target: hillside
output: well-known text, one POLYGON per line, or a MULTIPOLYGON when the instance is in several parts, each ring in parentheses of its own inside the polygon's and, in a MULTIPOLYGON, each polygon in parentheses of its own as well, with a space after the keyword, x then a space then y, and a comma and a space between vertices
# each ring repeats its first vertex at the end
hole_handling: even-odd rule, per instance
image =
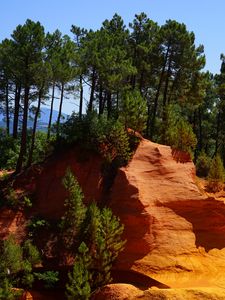
MULTIPOLYGON (((38 120, 37 129, 40 130, 46 131, 47 129, 48 124, 49 120, 50 110, 49 108, 42 107, 41 110, 40 116, 38 120)), ((6 125, 4 116, 1 112, 0 114, 0 128, 5 128, 6 125)), ((52 124, 56 122, 57 120, 58 115, 58 111, 54 110, 53 109, 52 120, 52 124)), ((31 113, 28 122, 28 128, 32 128, 33 126, 33 116, 31 113)), ((68 115, 64 113, 62 115, 62 122, 66 119, 68 115)), ((12 131, 13 126, 13 122, 11 119, 10 126, 10 130, 12 131)), ((21 123, 22 125, 22 120, 21 123)))
MULTIPOLYGON (((151 297, 160 297, 158 299, 172 299, 176 293, 178 299, 213 299, 213 292, 220 299, 224 299, 225 295, 221 288, 225 285, 225 242, 224 238, 225 230, 225 206, 223 201, 219 201, 207 196, 204 192, 197 187, 195 180, 195 168, 193 163, 185 153, 173 152, 169 146, 160 145, 143 139, 128 166, 119 169, 110 191, 105 192, 102 185, 101 164, 101 158, 95 155, 84 161, 79 151, 74 149, 66 150, 49 160, 38 169, 30 169, 26 176, 18 177, 14 185, 18 190, 22 187, 35 193, 35 204, 33 213, 52 218, 56 218, 62 215, 65 192, 61 184, 61 180, 68 165, 73 170, 84 192, 85 200, 95 199, 99 201, 104 200, 120 218, 125 227, 124 237, 127 239, 127 243, 114 268, 115 282, 127 283, 146 290, 154 285, 160 288, 170 287, 175 290, 151 291, 142 294, 141 299, 156 299, 151 297), (188 298, 191 292, 195 296, 188 298), (201 298, 197 298, 199 294, 201 298)), ((8 222, 4 224, 5 216, 2 212, 0 223, 1 234, 8 231, 21 235, 24 218, 15 214, 8 215, 8 222)), ((113 299, 112 294, 121 287, 114 284, 105 299, 113 299)), ((135 299, 133 295, 128 293, 127 299, 135 299)), ((119 296, 114 299, 125 299, 119 296)), ((97 299, 101 299, 99 295, 97 299)))

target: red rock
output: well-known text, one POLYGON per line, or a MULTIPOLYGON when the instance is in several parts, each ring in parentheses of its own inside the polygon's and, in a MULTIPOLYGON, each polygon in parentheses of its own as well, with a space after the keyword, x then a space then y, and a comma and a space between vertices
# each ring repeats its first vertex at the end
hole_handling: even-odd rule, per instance
POLYGON ((225 285, 225 248, 225 207, 224 203, 208 197, 200 191, 195 183, 195 166, 188 158, 173 152, 170 147, 142 140, 133 158, 127 167, 121 169, 116 177, 110 198, 110 205, 115 213, 120 217, 121 221, 125 226, 124 238, 128 240, 124 252, 120 255, 116 266, 117 270, 135 270, 143 274, 148 275, 170 286, 176 287, 203 286, 215 286, 219 283, 225 285))

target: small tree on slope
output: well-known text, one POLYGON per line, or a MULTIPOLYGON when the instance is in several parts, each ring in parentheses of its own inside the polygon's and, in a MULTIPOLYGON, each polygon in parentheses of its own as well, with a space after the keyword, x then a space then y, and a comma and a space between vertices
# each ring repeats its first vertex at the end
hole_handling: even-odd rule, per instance
POLYGON ((222 187, 224 179, 224 173, 225 175, 223 163, 218 153, 213 159, 211 163, 208 178, 208 186, 207 186, 210 191, 215 192, 219 191, 222 187))

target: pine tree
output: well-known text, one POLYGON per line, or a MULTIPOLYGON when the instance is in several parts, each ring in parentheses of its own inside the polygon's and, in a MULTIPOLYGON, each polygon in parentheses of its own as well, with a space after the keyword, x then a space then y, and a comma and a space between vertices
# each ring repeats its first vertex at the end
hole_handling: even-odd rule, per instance
POLYGON ((90 270, 92 259, 88 248, 84 242, 82 242, 79 247, 77 257, 76 255, 76 260, 74 264, 73 269, 68 275, 69 281, 67 285, 66 286, 66 295, 68 300, 87 300, 90 298, 91 290, 90 284, 91 280, 91 274, 90 270))
POLYGON ((23 103, 24 103, 23 110, 22 133, 21 134, 21 144, 19 156, 17 161, 16 172, 19 173, 22 169, 24 158, 27 152, 27 130, 28 114, 31 97, 31 91, 32 87, 35 83, 35 76, 38 71, 35 67, 42 61, 43 55, 43 50, 45 39, 44 29, 39 22, 34 22, 28 19, 24 25, 19 25, 14 31, 12 35, 13 40, 12 43, 14 51, 14 62, 16 74, 20 81, 21 85, 24 90, 24 94, 23 103))
POLYGON ((71 169, 67 169, 65 176, 63 180, 63 184, 68 193, 68 197, 65 201, 64 205, 66 210, 64 216, 62 217, 61 224, 62 238, 66 248, 70 248, 76 241, 79 235, 80 229, 83 222, 85 216, 86 208, 83 203, 83 194, 79 185, 77 181, 70 170, 71 169))
POLYGON ((216 192, 220 190, 222 188, 224 179, 225 177, 225 172, 224 168, 223 163, 218 153, 213 159, 210 166, 208 178, 208 184, 207 186, 210 191, 216 192))
POLYGON ((141 132, 145 129, 146 125, 147 115, 147 106, 146 102, 141 95, 141 94, 138 89, 137 90, 131 91, 124 93, 121 103, 120 114, 120 118, 123 123, 124 123, 126 128, 130 128, 135 131, 141 132))
POLYGON ((211 162, 211 158, 206 155, 205 151, 201 151, 197 159, 196 164, 196 172, 198 176, 203 177, 207 177, 209 172, 211 162))
POLYGON ((101 223, 100 232, 97 241, 97 252, 96 257, 97 265, 96 263, 97 273, 95 279, 95 286, 101 286, 110 283, 112 279, 111 274, 112 265, 115 260, 118 256, 118 255, 124 248, 126 241, 122 240, 121 238, 124 228, 124 226, 120 224, 119 218, 115 216, 109 208, 102 208, 100 216, 101 223))

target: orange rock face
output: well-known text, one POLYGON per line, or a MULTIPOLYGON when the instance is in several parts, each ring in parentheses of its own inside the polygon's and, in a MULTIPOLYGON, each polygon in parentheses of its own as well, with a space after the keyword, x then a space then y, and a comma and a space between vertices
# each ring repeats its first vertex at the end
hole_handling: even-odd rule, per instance
POLYGON ((200 191, 195 183, 195 168, 193 163, 186 157, 179 158, 179 153, 173 153, 170 147, 157 144, 143 139, 132 160, 127 167, 121 169, 116 177, 110 198, 110 205, 115 213, 119 216, 125 227, 124 237, 128 240, 124 251, 120 256, 116 266, 117 270, 133 270, 151 277, 171 287, 216 286, 225 284, 225 207, 224 203, 213 198, 209 198, 200 191))
POLYGON ((102 162, 99 156, 93 155, 87 159, 83 158, 82 153, 78 153, 78 151, 72 149, 61 154, 55 157, 46 163, 43 168, 35 183, 35 210, 41 215, 52 218, 57 218, 61 217, 64 209, 64 203, 66 196, 66 192, 61 180, 65 175, 67 167, 68 169, 69 167, 74 174, 83 190, 84 196, 87 201, 94 200, 98 201, 100 199, 102 190, 101 181, 102 178, 101 173, 101 164, 102 162))

